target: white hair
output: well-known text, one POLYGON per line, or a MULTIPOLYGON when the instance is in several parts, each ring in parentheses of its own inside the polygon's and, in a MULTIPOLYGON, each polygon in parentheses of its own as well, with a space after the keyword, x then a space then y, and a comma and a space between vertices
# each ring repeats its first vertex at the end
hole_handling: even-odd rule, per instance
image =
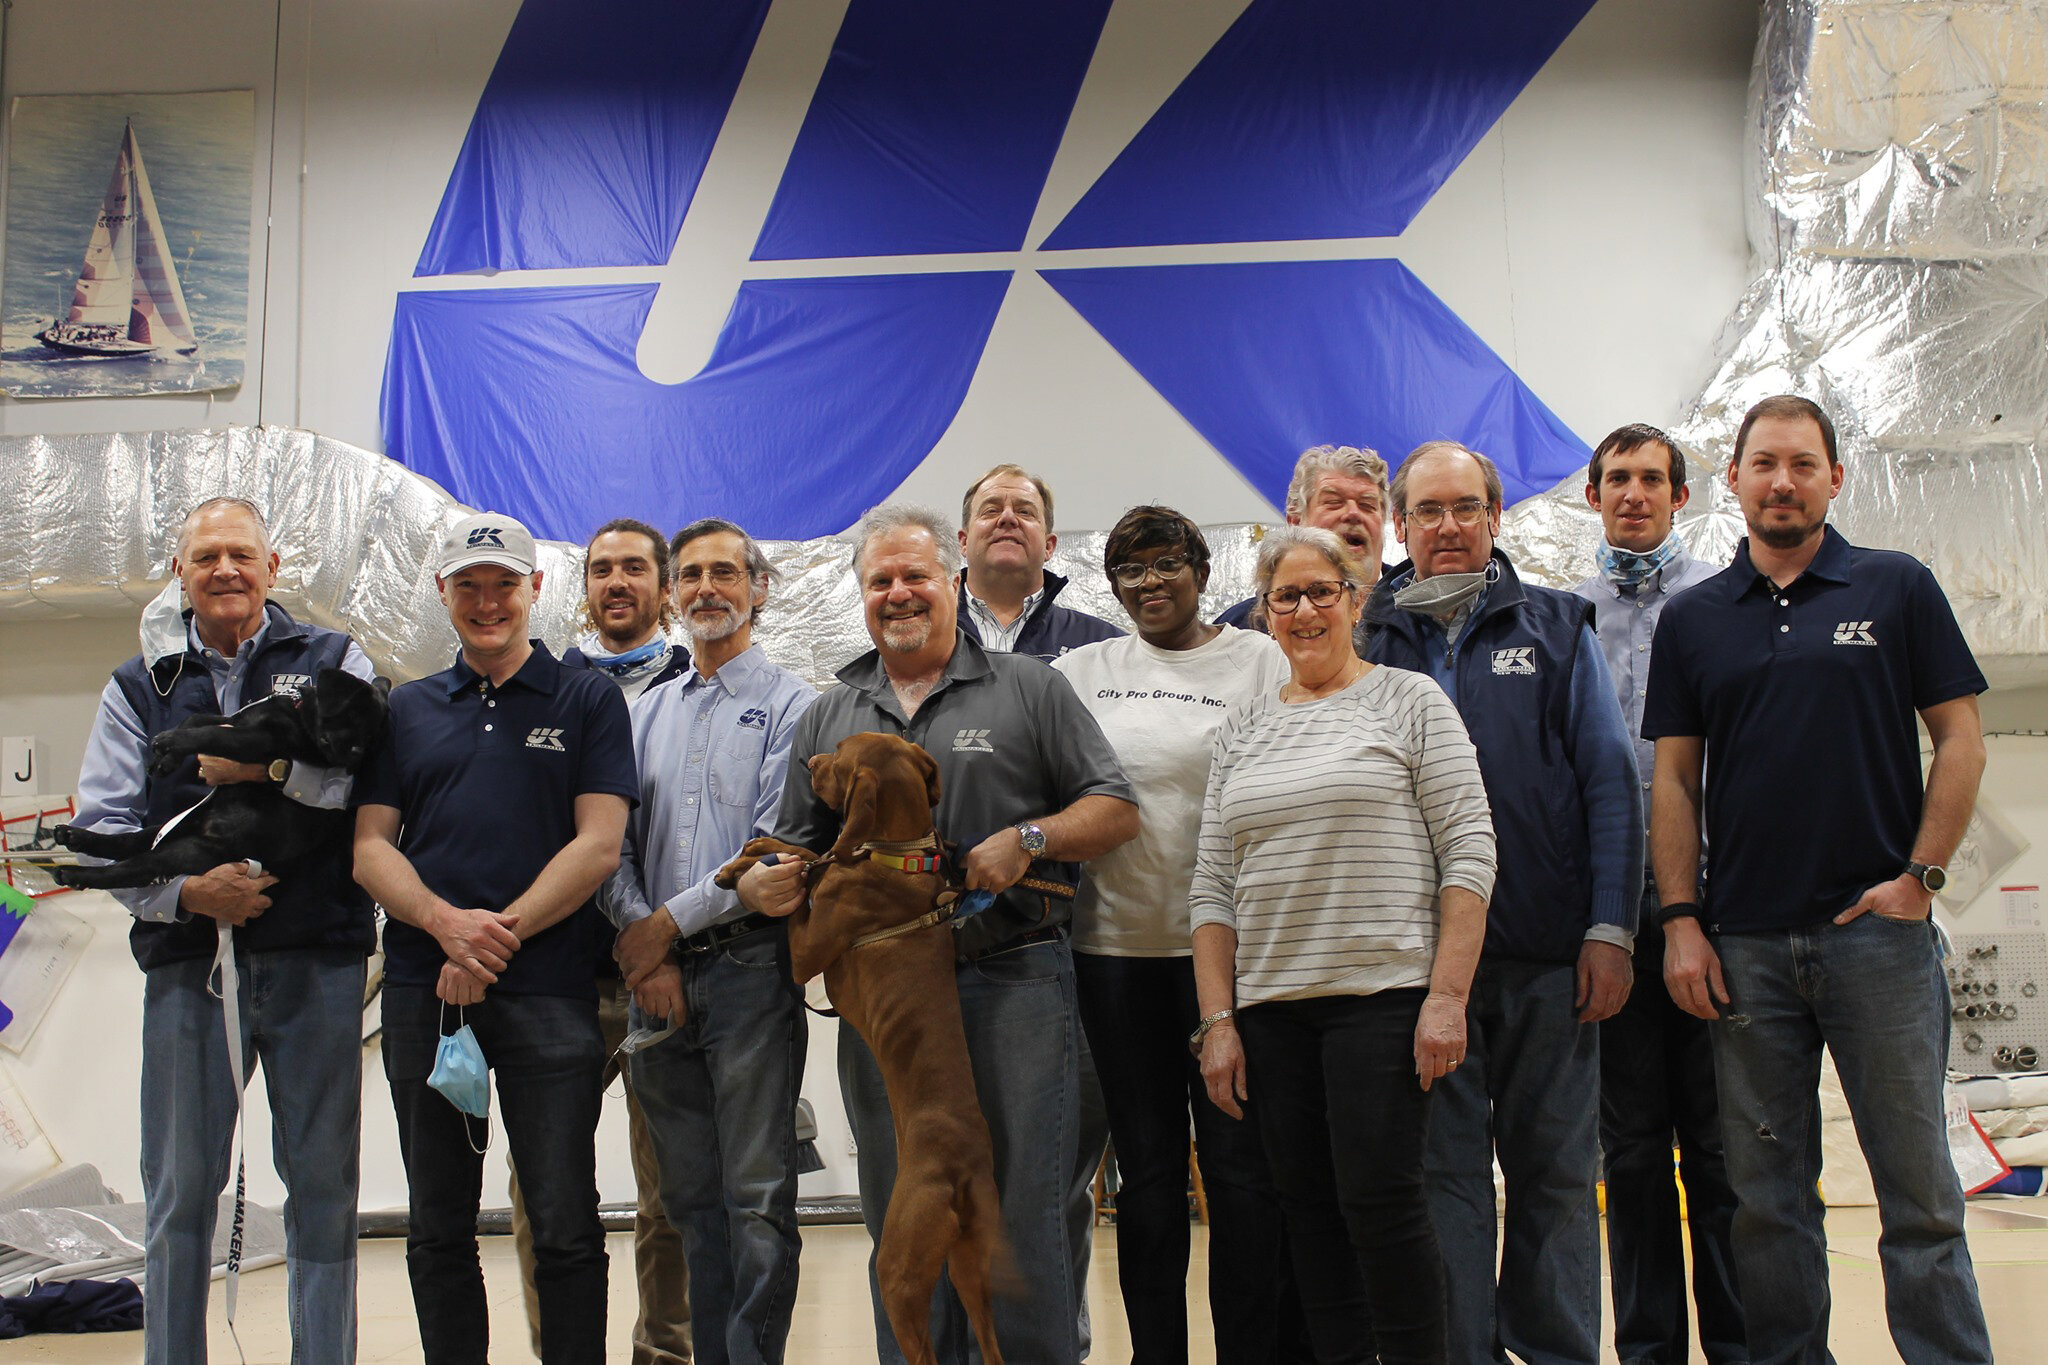
POLYGON ((846 536, 852 545, 851 568, 857 580, 862 576, 862 559, 868 545, 877 537, 906 528, 924 529, 932 537, 940 566, 947 577, 959 575, 963 565, 963 555, 956 528, 945 515, 928 506, 909 503, 889 503, 872 508, 846 536))

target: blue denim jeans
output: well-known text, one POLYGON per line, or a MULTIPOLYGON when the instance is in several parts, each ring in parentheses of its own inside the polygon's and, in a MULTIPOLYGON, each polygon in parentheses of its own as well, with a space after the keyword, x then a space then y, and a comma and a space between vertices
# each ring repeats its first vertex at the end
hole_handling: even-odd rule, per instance
POLYGON ((1993 1359, 1963 1228, 1964 1200, 1946 1141, 1942 1098, 1949 1027, 1949 996, 1932 927, 1865 914, 1842 927, 1829 922, 1793 931, 1720 935, 1716 942, 1731 999, 1713 1033, 1727 1165, 1740 1205, 1734 1221, 1734 1243, 1746 1310, 1751 1360, 1760 1365, 1817 1365, 1834 1360, 1827 1346, 1830 1301, 1820 1196, 1821 1132, 1818 1080, 1822 1046, 1831 1051, 1874 1185, 1882 1226, 1879 1247, 1890 1333, 1906 1365, 1975 1365, 1993 1359))
POLYGON ((1653 917, 1658 899, 1649 885, 1635 945, 1635 984, 1621 1012, 1601 1023, 1601 1135, 1607 1198, 1608 1248, 1615 1316, 1614 1345, 1621 1365, 1684 1365, 1690 1357, 1690 1330, 1683 1242, 1688 1229, 1693 1259, 1691 1290, 1697 1310, 1699 1340, 1709 1365, 1745 1365, 1749 1357, 1731 1243, 1735 1201, 1724 1158, 1709 1024, 1677 1008, 1663 982, 1664 935, 1653 917), (1681 1152, 1687 1217, 1681 1220, 1672 1156, 1674 1136, 1681 1152))
POLYGON ((1254 1114, 1232 1120, 1211 1102, 1186 1039, 1199 1015, 1191 957, 1123 957, 1077 952, 1074 957, 1082 1020, 1095 1057, 1121 1182, 1116 1198, 1119 1283, 1131 1337, 1133 1365, 1184 1365, 1188 1359, 1187 1276, 1191 1242, 1187 1197, 1190 1116, 1210 1217, 1209 1298, 1217 1360, 1258 1365, 1311 1360, 1288 1259, 1280 1207, 1254 1114))
POLYGON ((702 1365, 754 1365, 782 1361, 798 1287, 797 1156, 794 1117, 809 1036, 802 1008, 777 958, 785 930, 777 924, 733 940, 712 952, 681 954, 687 1020, 675 1033, 630 1057, 630 1074, 660 1157, 662 1203, 670 1221, 681 1231, 689 1270, 694 1357, 702 1365))
MULTIPOLYGON (((1025 1365, 1073 1365, 1078 1359, 1078 1291, 1073 1281, 1067 1210, 1078 1138, 1078 1022, 1071 955, 1065 939, 998 951, 959 966, 956 973, 967 1043, 980 1105, 991 1131, 1005 1231, 1021 1283, 1021 1293, 995 1298, 996 1327, 1006 1359, 1025 1365)), ((855 1030, 842 1024, 837 1038, 841 1089, 855 1137, 863 1219, 878 1240, 896 1175, 895 1133, 879 1068, 855 1030)), ((947 1365, 981 1358, 951 1283, 943 1279, 934 1299, 932 1334, 936 1355, 947 1365)), ((903 1364, 876 1285, 872 1253, 869 1274, 879 1360, 885 1365, 903 1364)))
MULTIPOLYGON (((284 1183, 290 1318, 294 1365, 354 1361, 356 1344, 356 1265, 364 960, 358 951, 305 949, 240 955, 240 1043, 247 1068, 261 1060, 273 1125, 273 1161, 284 1183)), ((229 1161, 237 1092, 249 1079, 230 1075, 221 1002, 207 990, 210 960, 166 963, 145 973, 140 1146, 146 1216, 145 1359, 151 1365, 190 1365, 207 1360, 206 1321, 218 1200, 232 1178, 229 1161)))
MULTIPOLYGON (((607 1260, 598 1212, 594 1149, 604 1051, 593 999, 494 992, 462 1013, 492 1070, 504 1140, 516 1162, 533 1239, 543 1358, 547 1365, 598 1365, 604 1358, 607 1260)), ((489 1343, 488 1311, 476 1237, 483 1167, 484 1120, 469 1119, 428 1085, 441 1033, 441 1003, 430 988, 387 985, 383 993, 384 1056, 410 1194, 407 1260, 426 1365, 485 1365, 489 1343)), ((451 1033, 459 1016, 451 1006, 446 1015, 451 1033)))
POLYGON ((1249 1005, 1238 1018, 1246 1062, 1246 1088, 1258 1103, 1256 1117, 1285 1213, 1286 1234, 1316 1360, 1327 1365, 1435 1365, 1445 1359, 1445 1279, 1424 1187, 1423 1156, 1434 1092, 1423 1092, 1415 1072, 1414 1035, 1425 990, 1416 988, 1249 1005))
POLYGON ((1574 965, 1481 959, 1469 998, 1467 1060, 1436 1086, 1425 1165, 1432 1215, 1446 1264, 1451 1365, 1507 1365, 1510 1350, 1526 1365, 1595 1365, 1599 1358, 1600 1312, 1598 1181, 1599 1028, 1576 1020, 1574 965), (1496 1219, 1492 1167, 1496 1154, 1506 1181, 1505 1219, 1496 1219), (1496 1226, 1503 1237, 1496 1280, 1496 1226))

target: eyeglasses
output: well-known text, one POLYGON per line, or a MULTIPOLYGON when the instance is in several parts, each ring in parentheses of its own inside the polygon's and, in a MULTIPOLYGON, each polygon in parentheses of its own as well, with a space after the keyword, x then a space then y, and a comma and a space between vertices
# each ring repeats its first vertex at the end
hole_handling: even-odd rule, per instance
POLYGON ((1269 611, 1282 616, 1295 612, 1304 598, 1317 608, 1328 608, 1353 587, 1349 583, 1325 580, 1311 583, 1303 587, 1288 586, 1268 591, 1263 595, 1269 611))
POLYGON ((746 576, 742 570, 731 565, 719 564, 706 571, 695 565, 687 566, 678 570, 676 576, 678 583, 695 585, 708 577, 713 584, 722 587, 730 587, 743 581, 746 576))
POLYGON ((1129 562, 1111 566, 1109 572, 1117 584, 1124 587, 1136 587, 1144 581, 1148 574, 1155 575, 1161 582, 1170 582, 1179 578, 1189 567, 1189 561, 1185 556, 1160 556, 1150 564, 1129 562))
POLYGON ((1458 525, 1468 527, 1478 524, 1488 513, 1489 505, 1480 499, 1463 499, 1447 507, 1433 503, 1422 504, 1407 511, 1404 519, 1424 529, 1434 529, 1442 523, 1447 513, 1453 517, 1458 525))

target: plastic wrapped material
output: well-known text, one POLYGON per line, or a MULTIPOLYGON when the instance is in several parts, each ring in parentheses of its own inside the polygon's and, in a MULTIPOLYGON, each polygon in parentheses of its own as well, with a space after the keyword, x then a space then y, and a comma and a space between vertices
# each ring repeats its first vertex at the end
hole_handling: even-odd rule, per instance
MULTIPOLYGON (((221 493, 247 497, 265 510, 281 560, 277 597, 286 608, 314 623, 351 631, 383 672, 401 681, 437 671, 451 661, 457 644, 432 580, 432 564, 443 529, 469 512, 429 481, 378 455, 301 430, 264 427, 119 435, 0 437, 0 486, 23 492, 0 500, 0 621, 98 615, 136 619, 168 580, 179 518, 190 506, 221 493)), ((781 574, 758 633, 769 655, 822 687, 842 665, 869 648, 846 542, 835 536, 763 544, 781 574)), ((581 604, 581 546, 543 541, 541 547, 542 592, 535 611, 534 631, 558 651, 575 641, 581 604)), ((1055 566, 1074 578, 1063 602, 1127 625, 1100 569, 1103 531, 1064 535, 1055 566)), ((1260 527, 1243 525, 1209 529, 1214 565, 1203 609, 1210 616, 1247 594, 1260 527)))
MULTIPOLYGON (((1933 0, 1773 1, 1766 5, 1751 96, 1751 237, 1761 272, 1723 329, 1718 368, 1672 429, 1695 457, 1692 504, 1679 521, 1696 556, 1724 561, 1743 526, 1722 476, 1743 411, 1762 396, 1794 391, 1819 401, 1836 421, 1848 477, 1833 519, 1852 541, 1907 550, 1932 566, 1995 685, 2048 679, 2048 543, 2040 533, 2048 397, 2048 3, 1937 3, 1933 0)), ((1510 513, 1504 541, 1526 573, 1557 586, 1585 578, 1600 529, 1576 475, 1510 513)))

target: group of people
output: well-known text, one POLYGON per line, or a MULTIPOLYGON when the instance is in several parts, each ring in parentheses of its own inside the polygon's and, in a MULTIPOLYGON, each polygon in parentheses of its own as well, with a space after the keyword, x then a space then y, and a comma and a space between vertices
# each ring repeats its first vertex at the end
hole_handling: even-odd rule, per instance
MULTIPOLYGON (((1601 1342, 1598 1182, 1605 1171, 1617 1354, 1623 1362, 1683 1362, 1691 1333, 1672 1145, 1681 1153, 1699 1343, 1712 1363, 1829 1361, 1817 1084, 1821 1047, 1833 1051, 1882 1210, 1887 1315, 1909 1363, 1991 1360, 1942 1119, 1948 997, 1930 912, 1985 765, 1976 698, 1985 686, 1935 579, 1910 556, 1852 546, 1826 523, 1845 474, 1827 414, 1804 398, 1772 397, 1744 417, 1726 473, 1750 532, 1725 568, 1692 559, 1672 521, 1689 496, 1684 454, 1655 427, 1623 426, 1596 448, 1585 493, 1605 528, 1593 574, 1571 594, 1523 582, 1498 544, 1504 490, 1491 460, 1449 440, 1418 447, 1393 474, 1372 450, 1322 445, 1302 455, 1246 602, 1204 620, 1211 554, 1198 526, 1167 506, 1133 507, 1107 536, 1102 565, 1129 629, 1061 605, 1051 488, 1003 464, 968 489, 960 521, 904 503, 876 507, 847 536, 872 645, 822 694, 768 658, 755 637, 776 573, 740 525, 708 517, 670 536, 631 518, 602 526, 585 550, 586 634, 558 658, 528 632, 542 573, 527 529, 488 512, 449 528, 434 573, 461 649, 450 668, 392 691, 387 736, 357 773, 201 758, 152 776, 153 734, 369 661, 346 636, 298 623, 268 598, 279 566, 259 509, 228 497, 196 507, 177 532, 185 618, 108 683, 81 774, 79 824, 112 832, 157 824, 225 782, 273 782, 289 800, 353 812, 353 836, 283 877, 239 862, 127 896, 145 982, 143 1096, 147 1359, 203 1360, 210 1249, 239 1092, 210 980, 221 925, 233 927, 243 1054, 262 1058, 284 1181, 295 1361, 353 1359, 361 1001, 375 905, 384 909, 383 1055, 411 1197, 407 1261, 427 1361, 484 1361, 489 1331, 475 1229, 488 1135, 430 1085, 442 1039, 466 1023, 492 1069, 515 1181, 536 1350, 546 1362, 603 1359, 607 1265, 597 1207, 594 1137, 608 1067, 626 1070, 637 1182, 635 1361, 782 1361, 798 1286, 796 1106, 808 1033, 782 940, 808 889, 800 864, 757 865, 726 891, 712 877, 756 833, 823 850, 841 819, 811 788, 806 760, 868 730, 918 742, 940 769, 936 826, 991 907, 956 926, 957 986, 1015 1271, 997 1305, 997 1336, 1014 1362, 1084 1359, 1093 1177, 1107 1143, 1118 1162, 1119 1281, 1137 1362, 1187 1360, 1190 1152, 1208 1198, 1210 1311, 1219 1362, 1597 1362, 1601 1342), (1409 558, 1382 572, 1388 523, 1409 558), (1923 786, 1916 715, 1935 749, 1923 786)), ((879 1234, 896 1172, 892 1116, 875 1058, 843 1027, 837 1057, 867 1226, 879 1234)), ((943 1283, 932 1308, 941 1359, 970 1358, 966 1316, 943 1283)), ((876 1298, 878 1356, 903 1360, 876 1298)))

